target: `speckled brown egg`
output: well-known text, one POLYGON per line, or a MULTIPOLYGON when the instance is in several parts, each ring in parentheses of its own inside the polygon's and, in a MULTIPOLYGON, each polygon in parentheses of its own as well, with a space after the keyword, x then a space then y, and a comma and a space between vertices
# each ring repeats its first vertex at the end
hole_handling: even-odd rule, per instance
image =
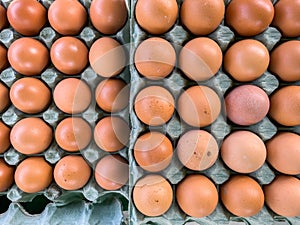
POLYGON ((203 81, 209 79, 215 75, 221 67, 222 61, 222 52, 218 44, 214 41, 206 37, 200 37, 191 40, 183 47, 180 53, 179 58, 179 67, 187 77, 193 80, 198 81, 203 81))
POLYGON ((296 40, 290 40, 292 41, 288 41, 281 44, 277 47, 271 52, 271 59, 270 63, 269 70, 278 76, 281 80, 291 82, 295 81, 300 80, 300 67, 299 63, 300 57, 300 41, 296 40))
POLYGON ((90 18, 93 25, 97 30, 104 34, 114 34, 121 30, 125 24, 126 23, 128 14, 125 0, 109 0, 111 1, 103 0, 94 0, 91 2, 90 11, 90 18))
POLYGON ((55 88, 53 94, 53 98, 56 105, 60 110, 66 113, 71 114, 75 114, 80 113, 86 110, 90 104, 91 102, 91 91, 88 85, 83 81, 76 78, 67 78, 58 83, 55 88))
POLYGON ((149 79, 154 80, 162 79, 170 74, 172 71, 176 62, 176 53, 171 43, 166 40, 162 38, 157 37, 153 37, 145 40, 137 47, 134 57, 134 61, 136 68, 140 74, 149 79))
POLYGON ((8 24, 7 15, 6 9, 1 5, 0 6, 0 31, 5 28, 8 24))
POLYGON ((128 85, 121 79, 117 79, 109 78, 111 79, 106 79, 100 82, 97 86, 95 93, 95 98, 98 106, 105 111, 114 113, 122 110, 128 105, 129 101, 129 85, 128 85))
POLYGON ((63 149, 70 152, 75 152, 83 149, 87 147, 91 140, 92 136, 92 131, 90 126, 84 119, 77 117, 70 117, 61 121, 57 126, 55 130, 55 139, 58 145, 63 149))
POLYGON ((100 160, 97 164, 95 170, 95 179, 98 185, 104 189, 107 190, 117 190, 124 186, 127 182, 129 178, 129 169, 128 162, 126 159, 119 155, 108 155, 100 159, 100 160))
POLYGON ((178 100, 178 112, 180 116, 183 121, 192 126, 199 127, 203 127, 209 125, 215 121, 219 115, 221 110, 221 104, 219 96, 215 92, 214 90, 208 87, 204 86, 193 86, 184 91, 180 96, 178 100))
POLYGON ((47 21, 47 11, 45 7, 38 1, 34 0, 13 0, 9 5, 7 9, 7 17, 10 24, 14 29, 15 30, 23 35, 27 36, 31 36, 38 35, 40 31, 46 23, 47 21))
POLYGON ((236 31, 239 35, 244 36, 253 36, 258 34, 264 31, 271 23, 273 19, 274 15, 274 8, 272 2, 269 0, 257 0, 253 1, 245 0, 232 0, 227 7, 225 15, 225 19, 227 24, 236 31))
POLYGON ((237 175, 232 177, 225 183, 221 185, 220 190, 220 197, 224 205, 227 209, 229 211, 233 214, 237 216, 244 217, 248 217, 253 216, 260 212, 264 204, 264 195, 263 191, 261 187, 254 179, 247 176, 241 175, 237 175))
POLYGON ((217 206, 218 200, 218 193, 216 188, 212 181, 211 181, 206 177, 202 175, 198 174, 192 174, 194 175, 189 175, 182 180, 178 185, 176 191, 176 197, 178 204, 183 211, 190 216, 198 218, 209 216, 213 212, 217 206))
POLYGON ((180 138, 177 145, 177 151, 178 157, 182 164, 188 168, 194 170, 199 171, 207 169, 214 164, 218 157, 219 150, 218 145, 215 139, 211 134, 206 131, 202 130, 192 130, 187 132, 182 136, 180 138))
POLYGON ((48 164, 43 157, 29 157, 24 160, 17 166, 14 177, 16 185, 18 186, 18 188, 27 193, 34 193, 42 191, 49 186, 52 181, 53 177, 53 170, 52 166, 48 164))
POLYGON ((129 124, 119 117, 115 116, 111 116, 109 117, 105 117, 98 122, 94 130, 94 139, 99 148, 100 148, 105 151, 110 152, 115 152, 121 150, 128 143, 130 132, 129 124))
POLYGON ((256 40, 250 39, 239 41, 229 48, 226 53, 224 57, 224 68, 235 80, 243 82, 247 82, 252 81, 260 77, 267 69, 269 65, 270 58, 268 49, 260 42, 256 40))
POLYGON ((91 47, 89 53, 89 61, 92 68, 97 74, 103 77, 109 78, 117 75, 121 73, 126 64, 127 59, 125 51, 123 47, 119 42, 112 38, 108 37, 103 37, 95 41, 91 47))
POLYGON ((275 120, 275 121, 282 125, 287 126, 295 126, 300 125, 300 116, 299 112, 300 108, 300 86, 287 86, 278 90, 271 96, 270 101, 271 102, 269 115, 275 120))
POLYGON ((48 10, 48 19, 51 26, 55 30, 59 33, 63 35, 77 35, 83 28, 87 21, 87 12, 83 5, 78 1, 76 0, 55 0, 50 6, 48 10))
POLYGON ((7 55, 7 49, 3 46, 0 44, 0 72, 9 66, 7 55))
POLYGON ((10 93, 10 98, 14 106, 21 111, 29 114, 33 114, 41 112, 46 109, 50 102, 51 93, 48 87, 40 80, 36 78, 26 77, 27 78, 22 78, 18 80, 11 86, 10 93))
POLYGON ((242 85, 237 87, 236 87, 228 93, 228 94, 225 98, 225 102, 227 117, 233 122, 239 125, 247 126, 255 124, 259 122, 264 119, 267 114, 269 110, 270 105, 268 95, 260 88, 254 85, 242 85))
POLYGON ((172 188, 168 181, 163 177, 159 175, 151 174, 145 176, 139 180, 138 180, 133 189, 133 201, 136 207, 140 212, 146 216, 159 216, 165 213, 170 207, 172 203, 173 197, 173 193, 172 188))
POLYGON ((225 9, 224 0, 206 0, 202 1, 194 0, 185 0, 181 6, 180 15, 181 21, 188 29, 190 31, 194 34, 200 36, 206 35, 214 31, 218 26, 221 22, 224 16, 225 9))
POLYGON ((266 143, 267 149, 267 159, 270 164, 278 171, 285 174, 291 175, 295 175, 300 174, 300 163, 299 165, 300 157, 300 137, 298 134, 287 132, 283 132, 278 134, 266 143))
POLYGON ((14 181, 14 173, 15 169, 14 167, 9 165, 1 158, 0 161, 0 192, 4 192, 5 191, 12 186, 12 185, 14 181))
POLYGON ((162 87, 158 86, 150 86, 141 90, 137 95, 134 102, 134 109, 137 116, 142 122, 148 125, 152 126, 156 126, 165 124, 166 122, 170 120, 174 112, 174 99, 170 92, 166 89, 162 87))
POLYGON ((168 137, 159 132, 153 131, 144 134, 137 139, 134 146, 134 157, 139 166, 148 171, 153 172, 157 172, 162 170, 166 168, 171 163, 173 154, 173 147, 171 142, 168 137))
POLYGON ((50 126, 45 122, 39 118, 28 117, 19 121, 12 127, 10 135, 10 140, 13 147, 18 151, 24 154, 35 154, 43 152, 49 146, 52 141, 52 130, 50 126))
POLYGON ((0 82, 0 113, 3 113, 6 108, 10 105, 9 90, 5 85, 0 82))
POLYGON ((1 121, 0 122, 0 154, 2 154, 9 148, 11 143, 10 142, 10 131, 11 131, 10 127, 9 127, 1 121))
POLYGON ((227 136, 223 142, 221 148, 221 155, 224 162, 229 168, 239 173, 250 173, 255 171, 259 169, 264 163, 266 159, 267 151, 264 142, 255 134, 249 131, 236 131, 227 136))
POLYGON ((264 186, 264 190, 266 201, 267 206, 273 211, 277 214, 282 216, 289 217, 300 216, 300 181, 297 177, 280 175, 275 178, 271 184, 264 186))
POLYGON ((300 35, 300 13, 299 15, 300 7, 300 1, 298 0, 281 0, 276 3, 274 7, 275 9, 275 15, 273 20, 272 25, 278 28, 285 37, 296 37, 300 35))

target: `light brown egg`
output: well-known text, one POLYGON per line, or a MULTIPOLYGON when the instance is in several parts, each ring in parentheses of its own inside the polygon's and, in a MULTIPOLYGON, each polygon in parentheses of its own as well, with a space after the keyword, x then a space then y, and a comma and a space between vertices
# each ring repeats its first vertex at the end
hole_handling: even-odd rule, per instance
POLYGON ((244 36, 253 36, 258 34, 264 31, 271 23, 273 19, 274 15, 274 10, 272 2, 269 0, 257 0, 253 1, 245 0, 232 0, 229 4, 226 9, 225 18, 227 24, 236 31, 239 35, 244 36))
POLYGON ((9 148, 11 143, 10 142, 10 133, 11 129, 1 121, 0 122, 0 154, 2 154, 9 148))
POLYGON ((91 168, 83 157, 79 155, 68 155, 59 160, 55 166, 53 174, 54 175, 54 179, 57 184, 57 185, 66 190, 76 190, 82 188, 88 181, 91 175, 91 168))
POLYGON ((115 152, 121 150, 128 143, 130 132, 129 124, 119 117, 113 116, 108 116, 110 117, 105 117, 98 122, 94 130, 94 139, 99 148, 100 148, 105 151, 110 152, 115 152))
POLYGON ((48 50, 42 43, 35 39, 31 38, 19 38, 13 42, 10 46, 8 50, 8 59, 10 64, 15 70, 23 75, 29 76, 40 75, 45 68, 48 64, 49 58, 49 54, 48 50))
POLYGON ((224 68, 235 80, 243 82, 247 82, 252 81, 260 77, 267 69, 269 65, 270 58, 268 49, 260 42, 256 40, 250 39, 239 41, 229 48, 226 53, 224 57, 224 68))
POLYGON ((97 30, 104 34, 114 34, 116 33, 123 28, 127 20, 128 13, 125 0, 109 0, 111 1, 103 0, 94 0, 91 2, 90 11, 90 18, 93 25, 97 30))
POLYGON ((206 131, 202 130, 192 130, 187 132, 182 136, 180 138, 177 145, 177 151, 178 157, 182 164, 188 168, 192 170, 200 171, 205 170, 212 166, 214 164, 218 157, 219 150, 218 145, 215 139, 211 134, 206 131))
POLYGON ((143 29, 147 32, 151 34, 156 34, 154 35, 162 34, 168 31, 175 24, 178 14, 178 6, 176 0, 163 0, 165 1, 157 0, 138 0, 135 9, 135 17, 138 23, 141 27, 143 29))
POLYGON ((89 61, 92 68, 97 74, 103 77, 109 78, 117 75, 121 73, 126 64, 127 59, 125 51, 123 47, 120 43, 112 38, 108 37, 102 37, 93 43, 90 49, 89 54, 89 61))
POLYGON ((242 85, 237 87, 236 87, 228 93, 228 94, 225 98, 226 112, 229 119, 236 124, 246 126, 255 124, 261 121, 267 114, 269 110, 270 105, 268 95, 260 88, 254 85, 242 85))
POLYGON ((249 131, 236 131, 227 136, 223 143, 221 147, 221 155, 224 162, 229 168, 239 173, 250 173, 255 171, 259 169, 264 163, 266 159, 267 151, 263 141, 255 134, 249 131))
POLYGON ((300 108, 300 86, 287 86, 278 90, 271 96, 270 101, 271 102, 269 115, 275 120, 275 121, 282 125, 287 126, 295 126, 300 125, 300 116, 299 112, 300 108))
POLYGON ((47 149, 52 141, 53 136, 51 127, 45 122, 42 119, 38 118, 29 117, 21 120, 16 123, 11 129, 10 138, 11 143, 14 148, 21 153, 26 154, 35 154, 40 153, 47 149))
POLYGON ((70 152, 75 152, 83 149, 87 147, 91 140, 92 136, 92 131, 90 126, 84 119, 77 117, 70 117, 61 121, 57 126, 55 132, 55 139, 58 145, 63 149, 70 152))
POLYGON ((10 98, 14 106, 21 111, 30 114, 40 113, 46 109, 50 102, 51 97, 51 93, 48 87, 40 80, 36 78, 26 77, 27 78, 22 78, 18 80, 11 86, 10 93, 10 98))
POLYGON ((269 70, 279 77, 281 80, 291 82, 295 81, 300 80, 300 67, 299 63, 300 57, 300 41, 296 40, 290 40, 292 41, 283 42, 285 43, 281 44, 277 47, 271 52, 271 59, 270 63, 269 70))
POLYGON ((153 126, 157 126, 162 125, 168 122, 171 118, 174 112, 174 99, 171 93, 166 89, 162 87, 158 86, 150 86, 141 90, 137 95, 134 102, 134 109, 137 116, 142 122, 148 125, 153 126))
POLYGON ((173 147, 171 141, 163 134, 159 132, 153 131, 155 132, 149 132, 139 137, 135 143, 134 148, 134 155, 135 159, 139 166, 148 171, 153 172, 157 172, 162 170, 169 166, 172 160, 173 152, 173 147))
POLYGON ((14 181, 14 173, 15 169, 14 167, 9 165, 1 158, 0 161, 0 192, 4 192, 5 191, 9 188, 10 188, 14 181))
POLYGON ((190 31, 194 34, 200 36, 206 35, 214 31, 218 26, 221 22, 224 16, 225 10, 224 0, 206 0, 202 1, 194 0, 184 0, 181 8, 180 15, 181 21, 188 29, 190 31))
POLYGON ((193 39, 186 44, 182 49, 179 56, 179 67, 187 77, 193 80, 198 81, 203 81, 209 79, 215 75, 221 67, 222 61, 222 52, 219 46, 216 42, 211 39, 203 37, 193 39))
POLYGON ((133 201, 136 207, 140 212, 146 216, 159 216, 165 213, 170 207, 172 203, 173 197, 173 193, 172 188, 168 181, 163 177, 159 175, 150 174, 145 176, 139 180, 138 180, 133 189, 133 201))
POLYGON ((264 189, 265 196, 268 207, 277 214, 286 217, 292 217, 300 215, 300 181, 297 177, 280 175, 275 178, 271 184, 265 186, 264 189))
POLYGON ((180 116, 183 121, 192 126, 198 127, 202 127, 207 126, 214 122, 220 114, 221 108, 221 104, 219 96, 215 92, 214 90, 208 87, 204 86, 193 86, 184 91, 180 96, 178 100, 178 112, 180 116))
POLYGON ((145 40, 138 46, 135 52, 134 58, 134 62, 137 69, 139 73, 149 79, 154 80, 162 79, 170 74, 172 71, 176 62, 176 53, 172 45, 166 40, 162 38, 157 37, 153 37, 145 40))
POLYGON ((0 72, 9 66, 7 55, 7 49, 3 46, 0 44, 0 72))
POLYGON ((98 185, 101 187, 106 190, 117 190, 124 186, 127 182, 129 178, 129 170, 128 161, 124 158, 119 155, 108 155, 104 157, 97 163, 95 170, 95 179, 98 185))
POLYGON ((111 79, 106 79, 100 82, 97 86, 95 93, 95 98, 98 106, 105 111, 114 113, 123 110, 129 103, 129 85, 126 84, 123 80, 110 78, 111 79))
POLYGON ((217 205, 218 201, 218 193, 216 188, 212 181, 211 181, 206 177, 202 175, 198 174, 192 174, 194 175, 189 175, 182 180, 178 185, 176 191, 176 197, 178 204, 183 211, 190 216, 198 218, 209 216, 215 209, 217 205))
POLYGON ((53 177, 53 170, 52 166, 47 163, 43 157, 29 157, 24 160, 17 166, 14 177, 16 185, 18 186, 18 188, 27 193, 34 193, 42 191, 49 186, 52 181, 53 177))
POLYGON ((266 143, 267 149, 267 159, 270 164, 278 171, 285 174, 291 175, 295 175, 300 174, 300 137, 298 134, 287 132, 283 132, 278 134, 266 143))
POLYGON ((220 197, 224 205, 228 211, 237 216, 244 217, 248 217, 253 216, 260 212, 264 204, 264 194, 262 189, 260 185, 253 179, 247 176, 241 175, 237 175, 232 177, 225 183, 221 185, 220 190, 220 197))
POLYGON ((8 24, 7 15, 6 9, 1 5, 0 6, 0 31, 5 28, 8 24))
POLYGON ((9 90, 5 85, 0 82, 0 113, 3 113, 7 108, 10 105, 9 90))
POLYGON ((66 113, 71 114, 75 114, 80 113, 86 110, 90 104, 91 102, 91 91, 88 85, 83 81, 76 78, 67 78, 58 83, 55 88, 53 94, 53 98, 56 105, 60 110, 66 113))
POLYGON ((48 19, 51 26, 53 28, 59 33, 63 35, 76 35, 80 33, 87 21, 87 13, 85 8, 84 7, 79 1, 75 0, 55 0, 50 6, 48 10, 48 19))

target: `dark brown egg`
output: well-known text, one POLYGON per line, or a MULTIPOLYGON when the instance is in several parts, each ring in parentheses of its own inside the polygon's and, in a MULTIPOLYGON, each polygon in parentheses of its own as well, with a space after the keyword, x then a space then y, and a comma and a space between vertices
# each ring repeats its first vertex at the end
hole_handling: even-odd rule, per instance
POLYGON ((5 85, 0 82, 0 113, 3 113, 6 108, 10 105, 9 90, 5 85))
POLYGON ((0 72, 9 66, 7 55, 7 49, 3 46, 0 44, 0 72))
POLYGON ((0 154, 2 154, 9 148, 11 143, 10 142, 10 133, 11 129, 1 121, 0 122, 0 154))
POLYGON ((0 31, 5 28, 8 24, 7 15, 6 9, 1 5, 0 6, 0 31))
POLYGON ((14 181, 14 173, 15 169, 14 167, 9 165, 1 158, 0 161, 0 192, 4 192, 5 191, 9 188, 10 188, 14 181))

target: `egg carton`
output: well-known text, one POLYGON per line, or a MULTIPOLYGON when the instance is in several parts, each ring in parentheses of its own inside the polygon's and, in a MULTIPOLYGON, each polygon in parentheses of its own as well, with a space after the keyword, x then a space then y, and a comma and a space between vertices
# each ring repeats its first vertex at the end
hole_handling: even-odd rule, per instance
MULTIPOLYGON (((149 173, 140 168, 134 159, 133 152, 134 145, 139 135, 148 130, 155 130, 167 134, 173 144, 174 150, 181 134, 188 130, 197 128, 191 127, 182 121, 176 111, 171 119, 165 124, 161 126, 153 128, 146 125, 141 122, 136 115, 134 109, 134 101, 135 97, 140 90, 147 86, 156 85, 162 86, 168 89, 175 99, 175 105, 183 88, 198 84, 210 87, 218 94, 221 101, 231 88, 244 83, 236 82, 221 68, 214 77, 206 81, 200 82, 195 82, 187 79, 176 65, 170 76, 161 80, 148 80, 138 73, 134 64, 134 54, 135 50, 142 41, 153 36, 146 33, 136 22, 134 13, 137 0, 132 0, 131 7, 132 18, 131 25, 131 41, 132 45, 130 67, 131 78, 130 115, 132 130, 129 148, 129 164, 130 168, 129 187, 129 196, 131 196, 134 186, 138 179, 149 173)), ((276 215, 265 206, 257 215, 250 217, 244 218, 236 216, 227 211, 220 201, 215 211, 209 216, 202 218, 194 218, 187 215, 180 209, 175 199, 175 186, 188 174, 201 173, 208 177, 216 184, 217 188, 222 184, 229 179, 230 175, 235 173, 228 168, 222 161, 220 157, 212 167, 204 171, 198 172, 192 171, 182 166, 177 157, 175 150, 173 155, 173 159, 170 166, 163 170, 160 174, 168 179, 173 188, 174 198, 173 202, 169 210, 161 216, 155 217, 149 217, 144 215, 137 210, 132 199, 129 203, 130 224, 135 225, 143 225, 147 224, 158 225, 179 225, 186 224, 195 225, 199 224, 204 225, 226 225, 230 224, 243 225, 247 224, 252 225, 290 224, 295 225, 300 224, 300 218, 286 218, 276 215)), ((279 126, 267 116, 260 122, 254 125, 245 127, 235 125, 226 119, 223 103, 221 114, 214 123, 207 127, 201 128, 211 133, 215 138, 220 146, 224 138, 231 132, 237 130, 248 130, 256 133, 264 142, 273 137, 280 130, 288 130, 299 133, 299 127, 290 127, 290 128, 279 126)), ((171 42, 178 56, 178 54, 184 43, 196 37, 186 31, 177 18, 176 24, 167 32, 159 36, 171 42)), ((224 53, 229 46, 240 39, 223 21, 214 32, 207 36, 216 41, 224 53)), ((283 85, 270 71, 266 71, 260 78, 247 84, 252 84, 261 87, 269 96, 278 88, 283 85)), ((267 47, 270 52, 282 40, 280 32, 275 28, 271 26, 262 33, 253 38, 260 41, 267 47)), ((262 168, 248 175, 256 180, 261 185, 270 184, 277 173, 265 162, 262 168)), ((178 6, 180 6, 183 0, 177 0, 178 6)), ((229 4, 230 0, 224 0, 225 4, 229 4)), ((271 1, 275 4, 276 1, 271 1)))

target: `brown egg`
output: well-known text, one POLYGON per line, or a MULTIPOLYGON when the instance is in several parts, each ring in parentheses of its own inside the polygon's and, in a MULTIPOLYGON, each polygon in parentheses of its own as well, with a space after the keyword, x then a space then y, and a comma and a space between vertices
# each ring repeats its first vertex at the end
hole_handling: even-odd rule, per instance
POLYGON ((300 216, 300 181, 297 177, 280 175, 275 178, 271 184, 265 186, 264 189, 265 196, 268 207, 277 214, 282 216, 289 217, 300 216))
POLYGON ((293 41, 287 41, 280 45, 271 52, 271 59, 270 63, 269 70, 278 76, 281 80, 291 82, 295 81, 300 80, 300 67, 299 63, 300 57, 300 41, 296 40, 291 40, 293 41))
POLYGON ((35 39, 31 38, 20 38, 13 42, 10 46, 8 50, 8 59, 10 64, 17 72, 27 76, 40 75, 45 68, 48 64, 49 58, 49 54, 48 50, 42 43, 35 39))
POLYGON ((5 28, 8 24, 7 17, 6 9, 1 5, 0 6, 0 31, 5 28))
POLYGON ((183 121, 192 126, 198 127, 202 127, 207 126, 214 122, 220 114, 221 108, 221 104, 219 96, 215 92, 214 90, 208 87, 204 86, 193 86, 184 91, 180 96, 178 100, 178 112, 180 116, 183 121))
POLYGON ((156 80, 161 79, 169 75, 172 71, 176 62, 176 53, 172 45, 166 40, 162 38, 157 37, 153 37, 143 41, 137 48, 135 52, 134 58, 134 62, 137 69, 139 73, 147 78, 152 80, 156 80))
POLYGON ((224 162, 229 168, 239 173, 250 173, 255 171, 259 169, 264 163, 266 159, 267 151, 263 141, 255 134, 249 131, 236 131, 227 136, 223 143, 221 147, 221 155, 224 162))
POLYGON ((121 150, 128 143, 130 132, 129 124, 119 117, 113 116, 109 116, 111 117, 106 117, 100 120, 97 124, 94 130, 94 139, 99 148, 100 148, 105 151, 110 152, 115 152, 121 150))
POLYGON ((274 15, 274 10, 272 2, 269 0, 257 0, 253 1, 245 0, 232 0, 227 7, 225 17, 226 23, 237 32, 240 36, 253 36, 258 34, 264 31, 271 23, 273 19, 274 15))
POLYGON ((178 204, 183 211, 190 216, 198 218, 205 217, 211 214, 215 209, 217 205, 218 201, 218 193, 216 188, 212 181, 202 175, 198 174, 192 174, 194 175, 189 175, 182 180, 178 185, 176 191, 176 197, 178 204))
POLYGON ((40 31, 43 27, 45 24, 47 20, 46 8, 38 1, 34 0, 13 0, 9 5, 7 11, 7 17, 10 24, 15 30, 25 36, 33 36, 38 35, 40 31))
POLYGON ((134 146, 134 155, 135 159, 139 166, 148 171, 153 172, 157 172, 162 170, 169 166, 172 160, 173 152, 173 147, 171 142, 168 137, 163 134, 159 132, 153 131, 155 132, 149 132, 139 137, 136 142, 134 146))
POLYGON ((224 205, 228 211, 237 216, 244 217, 248 217, 253 216, 260 212, 264 204, 264 194, 262 189, 260 185, 253 179, 247 176, 241 175, 237 175, 232 177, 225 183, 220 187, 220 197, 224 205))
POLYGON ((48 19, 51 26, 53 28, 59 33, 63 35, 76 35, 80 33, 87 21, 87 13, 85 9, 78 0, 55 0, 50 6, 48 10, 48 19))
POLYGON ((94 71, 99 75, 106 78, 115 76, 122 72, 123 68, 125 67, 126 61, 126 54, 123 47, 120 43, 112 38, 108 37, 102 37, 93 43, 90 49, 89 54, 89 61, 94 71))
POLYGON ((0 82, 0 113, 3 113, 7 108, 10 105, 9 90, 5 85, 0 82))
POLYGON ((281 0, 276 3, 274 7, 275 9, 275 15, 273 20, 272 25, 278 28, 285 37, 296 37, 300 35, 300 13, 299 15, 300 7, 300 1, 296 0, 281 0))
POLYGON ((80 71, 81 73, 88 63, 88 50, 84 43, 78 39, 74 37, 61 37, 53 43, 50 52, 51 61, 58 70, 68 75, 74 75, 80 73, 80 71))
POLYGON ((0 192, 4 192, 5 191, 9 188, 10 188, 14 181, 14 167, 9 165, 1 158, 0 161, 0 192))
POLYGON ((224 68, 235 80, 243 82, 247 82, 252 81, 260 77, 267 69, 269 64, 270 58, 268 50, 262 43, 256 40, 250 39, 239 41, 229 48, 226 53, 224 57, 224 68))
POLYGON ((288 132, 284 132, 278 134, 266 143, 267 149, 267 159, 270 164, 278 171, 290 175, 296 175, 300 174, 300 136, 297 134, 288 132))
POLYGON ((58 83, 55 88, 53 94, 53 98, 55 103, 60 110, 66 113, 71 114, 75 114, 80 113, 86 110, 90 104, 91 102, 91 91, 89 87, 85 82, 75 78, 67 78, 58 83))
POLYGON ((0 72, 9 66, 7 55, 7 49, 3 46, 0 44, 0 72))
POLYGON ((48 87, 40 80, 36 78, 26 77, 28 78, 22 78, 18 80, 11 86, 10 93, 10 98, 14 106, 21 111, 26 113, 31 114, 39 113, 45 110, 50 103, 51 93, 48 87))
POLYGON ((75 152, 83 149, 87 147, 91 140, 92 136, 92 131, 90 126, 84 119, 76 117, 70 117, 61 121, 57 126, 55 132, 55 139, 58 145, 63 149, 70 152, 75 152))
POLYGON ((10 142, 10 131, 11 131, 10 127, 6 126, 1 120, 0 123, 0 154, 2 154, 9 148, 11 143, 10 142))
POLYGON ((95 179, 98 185, 104 189, 107 190, 117 190, 124 186, 128 181, 129 177, 129 170, 128 161, 124 158, 119 155, 108 155, 104 157, 97 163, 95 170, 95 179))
POLYGON ((173 193, 172 188, 168 181, 163 177, 159 175, 150 174, 145 176, 139 180, 138 180, 133 189, 133 201, 137 209, 146 216, 159 216, 165 213, 170 207, 172 203, 173 197, 173 193))
POLYGON ((53 174, 54 176, 55 181, 57 185, 66 190, 76 190, 82 188, 88 181, 91 175, 91 168, 83 157, 78 155, 68 155, 59 160, 57 164, 55 166, 53 174))
POLYGON ((300 116, 299 112, 300 108, 300 86, 287 86, 278 90, 271 96, 270 101, 270 111, 269 113, 272 118, 277 122, 282 125, 287 126, 296 126, 300 125, 300 116))
POLYGON ((47 149, 52 141, 52 130, 50 126, 45 123, 42 119, 38 118, 29 117, 21 120, 16 123, 11 129, 10 138, 11 143, 14 148, 21 153, 26 154, 35 154, 40 153, 47 149))
POLYGON ((95 98, 98 106, 102 109, 107 112, 111 112, 113 113, 118 112, 125 108, 128 105, 129 101, 129 85, 126 84, 123 80, 110 78, 111 79, 106 79, 100 82, 97 87, 95 93, 95 98))
POLYGON ((109 0, 111 1, 103 0, 94 0, 91 2, 90 11, 90 18, 93 25, 97 30, 104 34, 114 34, 121 30, 125 24, 126 23, 128 14, 125 0, 109 0))
POLYGON ((187 132, 182 136, 180 138, 177 145, 177 151, 178 157, 182 164, 191 170, 195 170, 199 171, 208 169, 210 167, 214 164, 218 157, 219 150, 218 145, 215 139, 211 134, 206 131, 202 130, 192 130, 187 132))
POLYGON ((175 24, 178 14, 178 6, 176 0, 163 0, 165 1, 157 0, 138 0, 136 4, 135 11, 135 17, 138 23, 141 27, 143 29, 149 33, 157 35, 162 34, 166 32, 175 24))
POLYGON ((223 19, 225 10, 224 0, 206 0, 202 1, 194 0, 184 0, 181 8, 180 15, 181 21, 188 29, 190 31, 194 34, 200 36, 206 35, 212 32, 216 29, 223 19))
POLYGON ((225 98, 226 112, 229 119, 236 124, 246 126, 255 124, 261 121, 267 115, 270 105, 268 95, 260 88, 254 85, 243 85, 236 87, 232 90, 229 93, 225 98))
POLYGON ((138 118, 144 123, 151 126, 157 126, 165 124, 166 122, 170 120, 174 112, 174 99, 171 93, 166 89, 162 87, 158 86, 150 86, 141 90, 137 95, 135 99, 134 106, 135 112, 138 118))
POLYGON ((52 181, 53 177, 53 170, 52 166, 47 163, 43 157, 29 157, 24 160, 17 166, 14 177, 16 185, 24 192, 29 193, 34 193, 42 191, 49 186, 52 181))

